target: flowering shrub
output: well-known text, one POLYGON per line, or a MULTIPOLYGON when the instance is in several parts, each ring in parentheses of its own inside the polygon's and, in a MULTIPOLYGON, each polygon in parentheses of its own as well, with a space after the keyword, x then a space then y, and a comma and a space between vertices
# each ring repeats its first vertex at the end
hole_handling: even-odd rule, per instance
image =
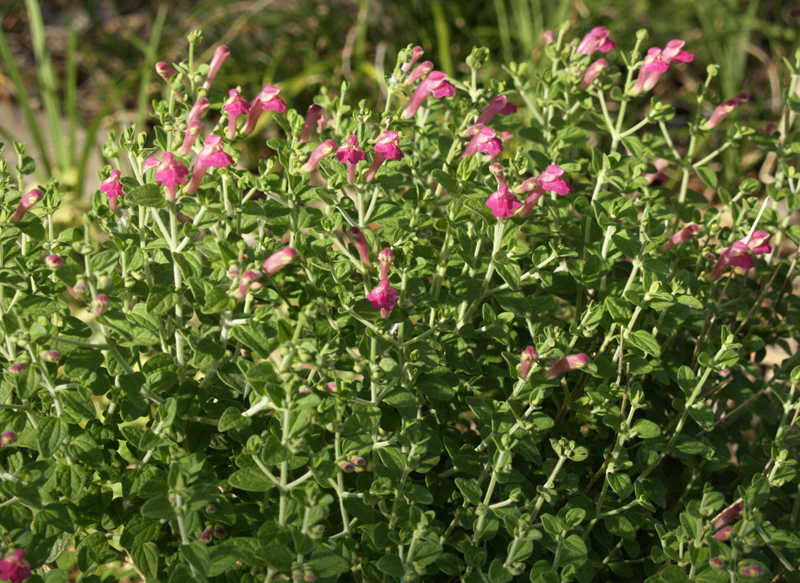
MULTIPOLYGON (((214 75, 237 56, 220 47, 210 65, 158 63, 166 98, 153 104, 157 123, 151 140, 129 128, 106 146, 109 166, 82 226, 56 230, 59 184, 24 188, 32 164, 19 143, 17 173, 0 166, 0 357, 5 364, 0 391, 0 578, 12 581, 116 581, 119 565, 147 581, 458 581, 473 582, 798 580, 800 503, 796 470, 799 364, 795 353, 777 366, 763 363, 767 346, 787 349, 798 335, 800 304, 792 291, 800 233, 777 202, 798 208, 793 125, 797 94, 786 92, 786 110, 773 134, 725 120, 745 99, 711 96, 714 67, 692 97, 697 106, 683 122, 669 103, 649 94, 669 71, 693 59, 680 39, 648 50, 643 32, 631 54, 620 54, 605 27, 572 39, 566 27, 546 36, 549 71, 508 63, 508 79, 477 85, 486 49, 472 51, 466 81, 439 73, 418 47, 400 53, 379 114, 370 103, 348 104, 346 83, 338 94, 323 92, 305 116, 286 105, 273 85, 249 100, 236 88, 214 86, 214 75), (769 157, 760 181, 743 175, 735 194, 719 185, 715 164, 720 153, 745 139, 769 157), (246 169, 240 145, 269 133, 270 156, 246 169)), ((787 87, 796 87, 797 63, 787 87)))

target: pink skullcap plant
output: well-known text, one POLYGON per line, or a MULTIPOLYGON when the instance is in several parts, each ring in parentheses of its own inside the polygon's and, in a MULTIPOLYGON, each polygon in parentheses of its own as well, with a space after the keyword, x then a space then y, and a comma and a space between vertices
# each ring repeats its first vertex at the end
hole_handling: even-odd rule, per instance
POLYGON ((608 68, 608 64, 606 60, 601 58, 592 63, 588 68, 581 83, 581 88, 586 89, 608 68))
POLYGON ((616 47, 616 43, 608 38, 610 33, 606 27, 594 27, 589 33, 587 33, 578 46, 576 53, 581 54, 591 55, 598 50, 605 53, 608 52, 616 47))
POLYGON ((713 128, 733 111, 740 106, 743 102, 747 101, 748 97, 746 93, 741 93, 716 107, 711 116, 711 117, 702 124, 703 129, 709 130, 713 128))
POLYGON ((371 265, 369 245, 362 231, 357 227, 351 227, 348 231, 349 235, 359 254, 360 259, 364 267, 370 267, 371 265))
POLYGON ((498 96, 494 97, 479 116, 476 122, 476 124, 488 125, 497 114, 506 115, 517 112, 517 106, 511 103, 509 103, 507 97, 503 95, 498 96))
POLYGON ((366 181, 370 183, 385 160, 402 160, 403 154, 399 147, 399 136, 396 131, 387 130, 380 135, 374 148, 375 154, 371 165, 366 175, 366 181))
POLYGON ((155 64, 156 73, 169 84, 171 82, 171 78, 176 74, 175 70, 166 62, 162 61, 155 64))
POLYGON ((48 268, 52 270, 55 270, 66 265, 66 261, 57 254, 49 254, 45 259, 45 263, 48 268))
POLYGON ((258 281, 262 277, 262 273, 260 271, 252 270, 246 270, 242 275, 239 281, 238 288, 234 293, 234 297, 237 301, 241 301, 246 297, 248 290, 252 288, 254 283, 258 281))
POLYGON ((462 159, 469 155, 473 155, 479 152, 484 153, 491 157, 498 155, 502 151, 504 151, 503 142, 498 136, 497 132, 491 128, 479 124, 475 124, 466 131, 466 135, 473 137, 468 144, 462 157, 462 159))
POLYGON ((190 123, 187 127, 183 143, 181 147, 177 152, 179 156, 184 156, 188 155, 201 132, 203 128, 203 124, 198 120, 190 123))
POLYGON ((500 183, 497 190, 490 195, 486 202, 486 206, 490 208, 493 215, 501 221, 505 220, 506 217, 510 218, 514 216, 516 210, 522 206, 516 195, 511 192, 506 184, 500 183))
POLYGON ((729 526, 725 526, 713 535, 713 538, 718 541, 723 542, 728 540, 735 534, 735 530, 729 526))
POLYGON ((523 218, 528 216, 546 191, 555 192, 561 196, 565 195, 572 191, 570 185, 561 177, 566 173, 561 167, 554 165, 549 165, 540 176, 528 179, 518 186, 519 193, 529 193, 518 214, 519 217, 523 218))
POLYGON ((191 126, 195 122, 199 120, 208 110, 210 105, 209 101, 204 97, 200 97, 196 102, 191 109, 188 115, 187 120, 187 127, 191 126))
POLYGON ((665 49, 660 49, 656 47, 649 49, 640 69, 636 84, 631 91, 631 95, 637 95, 644 91, 649 91, 654 87, 661 75, 668 70, 669 66, 673 61, 678 62, 690 62, 694 59, 694 55, 683 50, 682 49, 686 41, 678 40, 673 40, 668 42, 665 49))
POLYGON ((14 375, 19 375, 29 367, 29 364, 26 362, 18 362, 9 366, 7 370, 8 373, 14 375))
POLYGON ((303 168, 305 172, 309 173, 315 170, 319 165, 320 161, 332 153, 336 148, 335 142, 331 139, 329 139, 317 146, 313 151, 303 168))
POLYGON ((410 119, 414 117, 419 109, 432 93, 435 98, 450 97, 455 95, 456 89, 454 85, 446 80, 448 74, 438 71, 431 71, 424 81, 417 87, 408 105, 401 116, 405 119, 410 119))
POLYGON ((10 219, 11 222, 16 223, 20 221, 31 208, 43 198, 44 194, 41 190, 34 188, 21 197, 20 201, 16 210, 10 219))
POLYGON ((754 578, 760 577, 765 573, 762 567, 758 565, 747 565, 739 569, 739 574, 744 577, 754 578))
POLYGON ((538 354, 534 346, 528 346, 522 351, 520 359, 520 378, 525 379, 527 378, 533 365, 538 359, 538 354))
POLYGON ((228 125, 228 134, 230 139, 234 138, 236 134, 237 119, 240 115, 244 115, 248 114, 251 108, 251 104, 243 98, 236 88, 229 91, 229 96, 225 101, 222 109, 227 113, 228 125))
POLYGON ((382 318, 387 318, 399 299, 399 294, 397 290, 391 286, 388 279, 382 279, 379 284, 365 298, 370 301, 374 309, 380 309, 382 318))
POLYGON ((245 125, 243 129, 243 133, 250 134, 254 131, 261 114, 265 111, 274 111, 277 113, 281 113, 285 111, 287 107, 285 103, 281 98, 277 97, 280 92, 279 89, 273 86, 265 86, 252 103, 250 111, 245 125))
POLYGON ((59 351, 54 349, 51 349, 40 353, 40 358, 45 361, 53 363, 57 362, 61 359, 61 355, 59 351))
POLYGON ((663 180, 665 176, 662 171, 669 165, 668 161, 662 158, 657 158, 653 163, 657 170, 657 173, 647 173, 643 174, 644 178, 648 181, 648 184, 652 184, 657 181, 663 180))
POLYGON ((0 437, 0 450, 11 445, 17 441, 18 435, 13 431, 5 431, 0 437))
POLYGON ((721 569, 725 567, 725 563, 724 562, 721 558, 717 557, 712 557, 709 561, 709 566, 713 569, 721 569))
POLYGON ((271 276, 294 261, 297 256, 297 252, 293 248, 287 247, 274 253, 264 262, 262 267, 267 276, 271 276))
POLYGON ((121 181, 120 183, 121 173, 119 170, 112 170, 110 175, 101 185, 100 190, 105 193, 108 198, 109 207, 113 212, 116 208, 117 204, 117 198, 126 194, 123 191, 121 181))
POLYGON ((552 379, 569 371, 580 369, 586 366, 589 362, 587 355, 583 353, 568 356, 561 359, 544 374, 547 379, 552 379))
POLYGON ((91 308, 92 306, 92 312, 97 315, 102 315, 105 311, 110 303, 108 297, 104 294, 98 294, 92 301, 91 308))
POLYGON ((299 141, 304 143, 309 141, 311 137, 312 131, 324 114, 324 110, 322 106, 318 104, 312 104, 309 108, 304 123, 299 141))
POLYGON ((17 549, 0 560, 0 579, 8 581, 12 583, 21 583, 32 575, 31 567, 25 556, 25 551, 22 549, 17 549))
POLYGON ((719 529, 734 520, 739 518, 742 514, 744 510, 744 506, 743 503, 739 502, 726 509, 714 523, 714 528, 719 529))
POLYGON ((379 276, 381 280, 388 278, 389 272, 394 261, 394 254, 390 248, 385 248, 380 252, 378 257, 380 266, 379 271, 379 276))
POLYGON ((433 71, 434 65, 431 61, 425 61, 419 65, 411 72, 406 80, 406 85, 412 85, 418 80, 424 77, 433 71))
POLYGON ((363 149, 358 143, 358 139, 355 135, 350 135, 344 144, 339 147, 335 154, 340 163, 346 164, 348 181, 352 184, 355 180, 356 167, 358 162, 366 159, 366 155, 363 149))
POLYGON ((415 46, 412 50, 412 55, 410 60, 401 66, 401 71, 405 73, 409 71, 414 65, 420 57, 424 54, 424 50, 419 46, 415 46))
POLYGON ((186 193, 191 195, 196 192, 206 171, 211 167, 224 168, 234 163, 232 157, 223 151, 224 145, 223 140, 220 136, 212 134, 205 139, 204 145, 196 161, 192 177, 186 188, 186 193))
POLYGON ((210 68, 203 86, 204 89, 208 90, 222 65, 227 59, 230 53, 228 46, 222 45, 217 48, 210 63, 210 68))
POLYGON ((177 186, 185 184, 189 172, 186 166, 180 161, 175 159, 174 155, 170 152, 165 152, 161 161, 153 157, 148 158, 144 161, 143 168, 145 171, 156 166, 155 179, 156 183, 163 185, 167 188, 167 200, 174 201, 176 197, 177 186))
POLYGON ((699 231, 699 227, 693 223, 676 232, 663 246, 661 250, 666 251, 694 237, 699 231))
POLYGON ((751 234, 744 238, 736 242, 730 247, 723 250, 717 262, 712 270, 707 277, 707 281, 712 282, 720 278, 727 268, 731 266, 738 267, 748 270, 756 266, 750 252, 756 255, 769 253, 773 248, 765 242, 770 238, 770 235, 764 231, 756 230, 751 234))

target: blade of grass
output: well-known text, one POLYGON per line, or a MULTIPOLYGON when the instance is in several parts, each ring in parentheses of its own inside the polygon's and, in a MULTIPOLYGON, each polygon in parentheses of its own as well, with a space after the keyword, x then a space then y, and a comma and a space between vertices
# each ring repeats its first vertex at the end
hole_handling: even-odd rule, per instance
POLYGON ((153 68, 156 62, 158 49, 167 13, 167 8, 166 4, 162 4, 159 9, 154 23, 151 36, 145 52, 145 63, 142 68, 137 103, 137 128, 144 128, 146 119, 149 100, 149 85, 152 74, 153 68))
POLYGON ((453 75, 454 71, 452 60, 450 42, 450 31, 441 0, 434 0, 431 4, 431 10, 434 22, 437 40, 439 62, 442 70, 449 75, 453 75))
POLYGON ((526 58, 532 53, 537 36, 540 31, 534 28, 534 22, 532 17, 528 0, 512 0, 511 4, 514 15, 515 22, 519 25, 516 36, 524 49, 526 58))
MULTIPOLYGON (((77 34, 70 24, 68 34, 68 38, 66 58, 66 64, 67 70, 65 106, 68 120, 68 134, 69 138, 68 159, 71 168, 75 165, 74 154, 76 150, 76 130, 78 122, 76 102, 77 84, 77 65, 76 60, 77 34)), ((82 194, 79 190, 78 195, 82 194)))
POLYGON ((505 5, 505 0, 494 0, 494 4, 503 54, 504 61, 508 63, 512 60, 511 40, 509 23, 505 5))

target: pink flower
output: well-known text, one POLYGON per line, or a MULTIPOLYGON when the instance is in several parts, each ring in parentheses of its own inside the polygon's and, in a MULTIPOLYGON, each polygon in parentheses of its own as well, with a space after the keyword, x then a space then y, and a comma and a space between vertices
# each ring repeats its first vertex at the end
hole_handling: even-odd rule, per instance
POLYGON ((309 108, 306 116, 305 121, 299 141, 304 143, 309 141, 315 125, 319 122, 323 115, 324 111, 322 106, 318 104, 312 104, 309 108))
POLYGON ((253 284, 262 277, 262 273, 255 270, 246 270, 241 276, 237 290, 234 293, 234 297, 237 301, 241 301, 246 297, 248 290, 254 287, 253 284))
POLYGON ((431 71, 424 81, 417 87, 408 105, 401 116, 405 119, 410 119, 415 116, 418 110, 432 93, 435 98, 450 97, 454 96, 456 90, 455 86, 446 80, 447 74, 437 71, 431 71))
POLYGON ((690 239, 699 232, 699 227, 693 223, 676 232, 663 246, 661 250, 666 251, 690 239))
POLYGON ((236 133, 237 117, 248 114, 251 108, 251 104, 243 98, 239 92, 235 89, 230 89, 228 98, 225 102, 222 109, 228 114, 228 134, 230 139, 234 138, 236 133))
POLYGON ((191 150, 198 137, 202 131, 204 125, 199 121, 193 121, 188 126, 185 133, 184 141, 181 147, 178 151, 178 156, 187 156, 191 150))
POLYGON ((45 259, 45 263, 48 268, 54 271, 55 270, 66 265, 66 261, 57 254, 49 254, 45 259))
POLYGON ((61 355, 59 351, 52 349, 42 352, 40 355, 41 358, 47 362, 54 363, 60 361, 61 355))
POLYGON ((709 560, 709 566, 713 569, 721 569, 725 567, 725 564, 720 557, 714 557, 710 559, 709 560))
POLYGON ((501 95, 493 98, 477 119, 476 124, 488 125, 497 114, 506 115, 517 112, 516 105, 509 103, 506 96, 501 95))
POLYGON ((340 146, 335 155, 340 162, 345 164, 347 168, 347 176, 350 183, 355 182, 355 177, 356 167, 358 162, 366 159, 366 155, 363 149, 358 143, 358 138, 351 134, 347 139, 345 143, 340 146))
POLYGON ((191 180, 186 187, 186 194, 194 194, 197 190, 205 173, 210 167, 225 168, 233 163, 232 157, 223 151, 224 145, 223 140, 220 136, 212 134, 205 139, 204 145, 197 159, 191 180))
POLYGON ((16 442, 18 438, 17 434, 13 431, 5 431, 0 437, 0 450, 11 445, 16 442))
POLYGON ((712 129, 719 123, 729 114, 741 105, 748 98, 746 93, 741 93, 731 99, 725 102, 716 107, 710 118, 703 124, 704 129, 712 129))
POLYGON ((297 256, 297 252, 291 248, 287 247, 272 254, 264 263, 262 267, 265 273, 270 277, 280 270, 294 261, 297 256))
POLYGON ((29 364, 25 362, 18 362, 9 366, 7 370, 8 373, 14 375, 19 375, 26 370, 29 366, 29 364))
POLYGON ((725 526, 712 536, 715 540, 723 542, 728 540, 735 534, 735 530, 729 526, 725 526))
POLYGON ((108 297, 104 294, 98 294, 94 299, 91 304, 92 308, 92 312, 97 315, 102 315, 105 311, 109 305, 109 301, 108 297))
POLYGON ((487 199, 486 204, 492 211, 493 216, 497 217, 502 222, 506 217, 510 218, 514 216, 515 211, 522 206, 516 196, 510 192, 507 184, 500 184, 497 190, 487 199))
POLYGON ((196 102, 191 109, 188 115, 187 120, 187 127, 192 125, 192 124, 200 119, 208 110, 210 105, 209 101, 204 97, 200 97, 196 102))
POLYGON ((546 191, 553 191, 562 197, 572 191, 572 190, 568 183, 560 177, 566 173, 563 169, 555 165, 549 165, 542 174, 538 178, 542 188, 546 191))
POLYGON ((227 46, 223 45, 217 48, 210 63, 210 68, 203 86, 204 89, 208 90, 222 65, 229 56, 230 52, 227 46))
POLYGON ((201 533, 199 541, 206 543, 211 541, 213 534, 213 529, 212 527, 208 527, 201 533))
POLYGON ((561 359, 545 373, 546 379, 552 379, 569 371, 583 368, 590 362, 586 354, 581 353, 567 356, 561 359))
POLYGON ((112 211, 116 210, 117 198, 126 194, 122 191, 122 186, 120 181, 121 175, 120 170, 112 170, 110 175, 101 185, 100 190, 105 193, 109 200, 109 206, 112 211))
POLYGON ((552 30, 547 30, 543 32, 543 39, 546 45, 551 44, 554 42, 555 38, 554 34, 552 30))
POLYGON ((405 73, 409 71, 414 65, 420 57, 424 54, 424 50, 419 46, 415 46, 412 50, 412 55, 410 61, 404 63, 401 67, 401 71, 405 73))
POLYGON ((379 275, 381 280, 389 278, 388 277, 389 272, 394 261, 394 254, 390 248, 384 248, 379 254, 379 265, 380 263, 379 275))
POLYGON ((616 43, 608 38, 610 33, 607 27, 594 27, 583 39, 577 48, 576 53, 581 54, 591 55, 598 50, 605 53, 608 52, 616 47, 616 43))
POLYGON ((586 89, 601 75, 603 71, 608 68, 608 64, 606 60, 601 58, 592 63, 587 70, 582 81, 581 86, 582 89, 586 89))
POLYGON ((162 61, 157 63, 156 63, 155 67, 158 75, 162 77, 169 85, 171 78, 176 74, 175 70, 166 62, 162 61))
POLYGON ((375 154, 371 165, 366 175, 366 181, 371 182, 382 164, 386 159, 395 160, 402 160, 403 154, 399 147, 399 136, 396 131, 387 130, 380 135, 374 148, 375 154))
POLYGON ((351 227, 348 231, 350 237, 358 252, 361 262, 364 267, 370 267, 371 265, 369 245, 362 231, 357 227, 351 227))
POLYGON ((649 91, 655 86, 661 74, 667 71, 671 62, 691 62, 695 56, 681 49, 686 41, 676 40, 671 40, 663 50, 655 47, 649 49, 640 69, 636 84, 631 91, 632 95, 637 95, 644 91, 649 91))
POLYGON ((526 379, 528 376, 533 365, 538 359, 538 354, 534 346, 529 346, 523 350, 520 360, 521 361, 520 376, 521 379, 526 379))
POLYGON ((170 151, 163 154, 161 163, 157 158, 152 157, 148 158, 144 161, 143 168, 145 171, 153 167, 157 167, 155 174, 155 182, 167 187, 168 196, 168 200, 175 201, 177 186, 186 183, 186 179, 188 175, 188 168, 180 161, 175 159, 174 155, 170 151))
POLYGON ((332 152, 336 149, 336 145, 333 140, 329 139, 319 145, 315 148, 304 166, 304 171, 309 173, 315 170, 318 166, 321 160, 328 156, 332 152))
POLYGON ((493 157, 497 155, 504 150, 501 140, 493 129, 479 124, 476 124, 469 128, 465 134, 473 136, 463 154, 462 159, 469 155, 473 155, 479 151, 493 157))
POLYGON ((765 573, 762 567, 758 565, 747 565, 739 569, 739 574, 744 577, 749 577, 751 578, 760 577, 765 573))
POLYGON ((662 158, 657 158, 653 163, 657 170, 657 173, 647 173, 643 174, 643 175, 650 185, 657 181, 663 180, 665 176, 662 171, 669 165, 668 161, 662 158))
POLYGON ((250 134, 254 131, 259 118, 264 111, 274 111, 278 113, 284 112, 287 107, 284 101, 278 97, 280 90, 273 86, 265 86, 254 100, 251 107, 246 123, 243 129, 243 133, 250 134))
POLYGON ((397 290, 391 286, 388 279, 382 279, 379 284, 365 297, 371 302, 374 309, 380 309, 382 318, 387 318, 399 299, 399 294, 397 290))
POLYGON ((715 266, 707 277, 708 281, 712 282, 720 278, 726 269, 731 266, 738 267, 748 270, 755 267, 755 262, 749 252, 751 251, 756 255, 760 255, 765 253, 769 253, 773 248, 766 243, 770 236, 769 234, 759 230, 755 230, 751 235, 736 242, 730 247, 723 250, 715 266))
POLYGON ((537 182, 533 183, 529 180, 522 184, 523 187, 528 183, 530 188, 529 193, 517 214, 518 217, 522 218, 526 217, 531 213, 541 197, 543 196, 545 192, 540 183, 537 182))
POLYGON ((24 195, 22 197, 14 214, 11 216, 10 221, 14 223, 18 223, 32 207, 43 198, 44 194, 41 190, 34 188, 24 195))
POLYGON ((18 549, 0 560, 0 579, 6 580, 12 583, 20 583, 31 576, 32 572, 29 564, 25 557, 25 551, 22 549, 18 549))
POLYGON ((425 61, 419 65, 411 72, 406 80, 406 85, 411 85, 421 78, 424 77, 432 71, 434 67, 433 63, 430 61, 425 61))
POLYGON ((714 527, 718 529, 739 518, 742 514, 744 510, 744 506, 743 503, 739 502, 725 510, 714 523, 714 527))

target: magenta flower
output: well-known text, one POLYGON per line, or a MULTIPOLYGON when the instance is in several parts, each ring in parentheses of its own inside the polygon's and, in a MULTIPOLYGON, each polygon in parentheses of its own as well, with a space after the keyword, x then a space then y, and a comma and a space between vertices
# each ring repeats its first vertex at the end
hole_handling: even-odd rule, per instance
POLYGON ((520 189, 525 186, 528 185, 528 190, 522 190, 522 192, 529 192, 524 203, 522 205, 517 214, 518 217, 523 218, 527 217, 531 213, 538 202, 545 192, 540 183, 529 180, 521 185, 520 189))
POLYGON ((13 431, 5 431, 0 437, 0 450, 11 445, 16 442, 18 438, 17 434, 13 431))
POLYGON ((586 366, 589 362, 587 355, 583 353, 568 356, 561 359, 545 373, 546 379, 552 379, 569 371, 580 369, 586 366))
POLYGON ((616 43, 608 38, 610 33, 607 27, 594 27, 589 33, 587 33, 577 48, 576 53, 581 54, 591 55, 598 50, 605 53, 608 52, 616 47, 616 43))
POLYGON ((676 232, 663 246, 661 250, 666 251, 694 237, 699 231, 699 227, 693 223, 676 232))
POLYGON ((44 194, 41 190, 34 188, 24 195, 22 197, 14 214, 11 216, 10 221, 14 223, 18 223, 32 207, 43 198, 44 194))
POLYGON ((649 91, 655 86, 662 73, 666 72, 673 61, 678 62, 691 62, 695 56, 681 49, 686 41, 676 40, 671 40, 663 50, 655 47, 649 49, 640 69, 636 84, 631 91, 632 95, 637 95, 644 91, 649 91))
POLYGON ((501 95, 493 98, 476 120, 476 124, 488 125, 497 114, 506 115, 517 112, 517 106, 508 102, 507 96, 501 95))
POLYGON ((412 55, 411 60, 401 65, 401 71, 405 73, 409 71, 414 65, 420 57, 424 54, 424 50, 419 46, 415 46, 412 50, 412 55))
POLYGON ((41 358, 47 362, 54 363, 60 361, 61 355, 59 351, 52 349, 42 352, 40 355, 41 358))
POLYGON ((488 127, 479 124, 475 124, 466 131, 466 136, 473 136, 463 154, 462 159, 469 155, 473 155, 479 151, 493 157, 497 155, 504 150, 503 143, 494 130, 488 127))
POLYGON ((196 161, 192 177, 189 183, 186 187, 186 193, 191 195, 196 192, 204 175, 210 167, 225 168, 233 163, 232 157, 223 151, 224 145, 223 140, 220 136, 212 134, 205 139, 204 145, 196 161))
POLYGON ((314 128, 323 116, 324 110, 322 106, 318 104, 313 104, 309 107, 299 141, 304 143, 309 141, 314 128))
POLYGON ((390 248, 384 248, 379 254, 379 263, 380 267, 379 272, 379 276, 381 280, 389 278, 388 277, 389 272, 394 261, 394 254, 390 248))
POLYGON ((486 204, 492 211, 493 216, 497 217, 502 222, 506 217, 510 218, 514 216, 515 211, 522 206, 515 194, 511 193, 507 185, 501 183, 496 191, 487 199, 486 204))
POLYGON ((241 115, 245 115, 249 113, 251 108, 251 104, 243 98, 237 89, 230 89, 228 98, 225 102, 222 109, 228 114, 228 134, 230 139, 234 139, 236 132, 237 118, 241 115))
POLYGON ((243 133, 250 134, 254 131, 261 114, 265 111, 274 111, 278 113, 284 112, 287 107, 284 101, 278 97, 280 90, 273 86, 265 86, 252 103, 250 111, 245 125, 243 129, 243 133))
POLYGON ((520 360, 521 364, 520 373, 520 378, 525 379, 527 378, 533 365, 538 359, 538 354, 534 346, 529 346, 523 350, 520 360))
POLYGON ((29 364, 26 362, 18 362, 13 364, 8 367, 7 372, 13 375, 19 375, 29 367, 29 364))
POLYGON ((424 81, 417 87, 408 105, 401 116, 405 119, 410 119, 415 116, 419 109, 432 93, 435 98, 450 97, 455 95, 456 90, 455 86, 446 80, 447 74, 437 71, 431 71, 424 81))
POLYGON ((246 270, 242 275, 239 281, 238 288, 234 293, 234 297, 237 301, 241 301, 246 297, 248 290, 254 288, 253 284, 262 277, 262 273, 260 271, 252 270, 246 270))
POLYGON ((648 182, 648 184, 653 184, 654 182, 664 180, 665 176, 662 171, 669 165, 668 161, 662 158, 657 158, 653 163, 657 170, 657 173, 648 173, 642 174, 648 182))
POLYGON ((210 68, 203 86, 204 89, 208 90, 222 65, 229 56, 230 52, 227 46, 223 45, 217 48, 210 63, 210 68))
POLYGON ((25 557, 25 551, 22 549, 18 549, 0 560, 0 579, 6 580, 12 583, 20 583, 31 576, 32 572, 29 564, 25 557))
POLYGON ((433 71, 434 65, 431 61, 425 61, 419 65, 411 72, 406 80, 406 85, 411 85, 420 79, 424 77, 433 71))
POLYGON ((156 183, 163 185, 167 188, 167 198, 171 201, 175 201, 177 186, 185 184, 188 173, 187 167, 180 161, 175 159, 174 155, 170 152, 165 152, 161 161, 153 157, 148 158, 144 161, 143 168, 145 171, 156 166, 155 179, 156 183))
POLYGON ((608 64, 606 60, 601 58, 592 63, 588 68, 584 76, 581 86, 582 89, 586 89, 608 68, 608 64))
POLYGON ((572 190, 568 183, 560 177, 566 173, 563 169, 555 165, 549 165, 542 174, 538 178, 542 188, 546 191, 553 191, 562 197, 572 191, 572 190))
POLYGON ((210 105, 209 101, 204 97, 200 97, 196 102, 191 109, 188 115, 187 120, 187 127, 191 126, 195 122, 199 120, 208 110, 210 105))
POLYGON ((262 267, 267 276, 271 276, 294 261, 297 257, 297 253, 294 249, 287 247, 272 254, 264 263, 262 267))
POLYGON ((49 254, 45 259, 45 263, 48 268, 54 271, 55 270, 66 265, 66 261, 57 254, 49 254))
POLYGON ((329 139, 319 145, 315 148, 304 166, 304 171, 309 173, 315 170, 319 166, 320 161, 332 153, 336 147, 335 142, 331 139, 329 139))
POLYGON ((345 143, 340 146, 335 155, 340 162, 346 165, 347 171, 348 182, 353 183, 355 180, 356 167, 358 162, 366 159, 366 155, 363 149, 359 146, 357 137, 351 134, 347 139, 345 143))
POLYGON ((358 252, 361 262, 364 267, 370 267, 371 265, 369 245, 362 231, 357 227, 351 227, 348 231, 350 237, 358 252))
POLYGON ((744 510, 744 505, 740 501, 724 511, 714 523, 714 528, 719 529, 734 520, 738 519, 742 514, 744 510))
POLYGON ((395 160, 402 160, 403 154, 399 147, 399 136, 396 131, 387 130, 380 135, 374 148, 375 154, 371 165, 366 175, 366 182, 371 182, 382 164, 386 159, 395 160))
POLYGON ((744 577, 754 578, 760 577, 765 573, 762 567, 758 565, 747 565, 739 569, 739 574, 744 577))
POLYGON ((725 118, 729 114, 741 105, 745 101, 747 101, 748 97, 746 93, 741 93, 731 99, 725 102, 716 107, 710 118, 703 124, 703 128, 709 130, 713 128, 725 118))
POLYGON ((735 534, 735 530, 729 526, 725 526, 713 535, 713 538, 718 541, 723 542, 728 540, 735 534))
POLYGON ((725 567, 725 564, 720 557, 714 557, 710 559, 709 560, 709 566, 713 569, 721 569, 725 567))
POLYGON ((121 181, 120 183, 121 174, 119 170, 112 170, 110 175, 101 185, 100 190, 105 193, 109 200, 109 207, 113 212, 116 208, 117 202, 117 198, 125 195, 122 188, 121 181))
POLYGON ((712 282, 720 278, 726 269, 731 266, 738 267, 748 270, 755 267, 755 262, 749 252, 758 255, 771 252, 772 247, 766 243, 770 236, 768 233, 756 229, 751 235, 736 242, 730 247, 723 250, 715 266, 707 277, 708 281, 712 282))
POLYGON ((198 137, 202 131, 204 125, 199 121, 194 121, 189 124, 186 130, 184 140, 182 146, 177 152, 179 156, 187 156, 191 150, 198 137))
POLYGON ((171 79, 176 73, 174 69, 166 62, 161 62, 156 63, 155 67, 158 75, 162 77, 169 85, 171 79))
POLYGON ((399 294, 397 290, 391 286, 388 279, 382 279, 379 284, 365 298, 370 301, 374 309, 380 309, 382 318, 387 318, 399 299, 399 294))

